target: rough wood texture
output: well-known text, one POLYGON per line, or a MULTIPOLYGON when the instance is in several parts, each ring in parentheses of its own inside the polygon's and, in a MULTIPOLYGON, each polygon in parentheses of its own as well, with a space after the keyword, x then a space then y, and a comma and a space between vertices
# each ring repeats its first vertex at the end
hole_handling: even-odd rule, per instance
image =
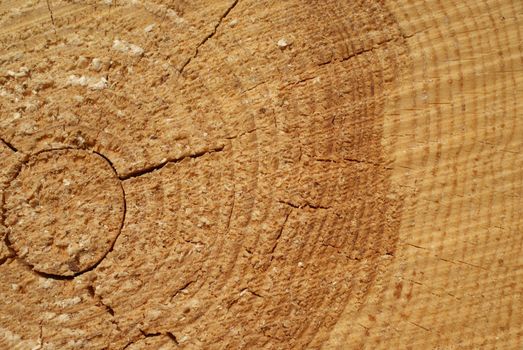
POLYGON ((0 2, 0 236, 0 348, 13 349, 263 349, 478 349, 519 349, 523 340, 523 214, 523 120, 517 117, 523 94, 523 2, 517 0, 279 1, 218 0, 214 1, 111 0, 99 1, 20 0, 0 2))
POLYGON ((17 256, 31 265, 34 270, 44 273, 60 276, 71 276, 95 267, 111 249, 120 231, 124 217, 124 201, 122 187, 114 171, 104 158, 96 154, 80 150, 53 150, 39 153, 27 161, 5 191, 5 200, 3 204, 4 224, 9 230, 8 243, 14 250, 17 256))

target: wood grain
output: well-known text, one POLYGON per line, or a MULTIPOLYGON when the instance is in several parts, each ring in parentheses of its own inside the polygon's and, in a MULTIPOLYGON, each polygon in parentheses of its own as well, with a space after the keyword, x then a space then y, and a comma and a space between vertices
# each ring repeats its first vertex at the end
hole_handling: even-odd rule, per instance
MULTIPOLYGON (((523 241, 522 237, 523 123, 517 114, 523 97, 522 1, 515 0, 283 1, 37 1, 25 0, 0 2, 0 187, 2 209, 0 259, 0 349, 158 349, 163 348, 216 349, 519 349, 523 341, 523 241), (22 178, 34 184, 67 180, 49 164, 47 172, 30 172, 31 159, 43 154, 62 154, 72 152, 103 158, 124 190, 123 225, 113 245, 101 261, 69 277, 44 274, 17 249, 29 237, 40 237, 37 222, 60 222, 62 203, 36 209, 26 216, 9 206, 22 178), (26 238, 8 218, 14 215, 28 221, 26 238)), ((87 196, 77 196, 78 206, 97 204, 87 196)), ((64 156, 55 161, 86 173, 64 156)), ((93 194, 108 198, 109 189, 96 189, 93 194)), ((68 252, 51 241, 47 250, 68 252)), ((80 229, 89 227, 79 219, 71 224, 80 229)), ((103 182, 109 175, 93 168, 103 182)), ((50 226, 58 236, 62 227, 50 226)))
POLYGON ((517 349, 521 347, 523 334, 522 293, 522 167, 523 126, 520 115, 522 88, 521 19, 522 3, 517 1, 401 1, 387 5, 396 17, 408 44, 410 61, 405 63, 405 71, 396 85, 396 100, 388 107, 384 140, 394 159, 394 179, 411 194, 404 207, 397 253, 392 265, 379 278, 363 310, 348 309, 332 335, 328 348, 360 348, 517 349))

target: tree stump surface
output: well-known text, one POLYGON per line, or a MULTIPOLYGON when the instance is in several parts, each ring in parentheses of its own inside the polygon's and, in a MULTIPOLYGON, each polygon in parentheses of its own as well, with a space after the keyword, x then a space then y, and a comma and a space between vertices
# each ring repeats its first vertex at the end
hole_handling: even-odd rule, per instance
POLYGON ((523 101, 523 2, 516 0, 358 0, 354 1, 142 0, 8 0, 0 2, 0 349, 520 349, 523 342, 523 121, 519 109, 523 101))

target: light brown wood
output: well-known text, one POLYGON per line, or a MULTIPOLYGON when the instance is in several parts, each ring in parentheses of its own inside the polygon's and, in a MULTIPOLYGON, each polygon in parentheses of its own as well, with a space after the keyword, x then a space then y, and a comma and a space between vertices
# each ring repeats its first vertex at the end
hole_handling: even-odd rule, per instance
POLYGON ((523 121, 519 109, 523 100, 523 2, 518 0, 450 1, 443 0, 267 2, 238 0, 194 1, 111 0, 93 1, 22 0, 0 2, 0 182, 2 217, 0 225, 0 349, 167 349, 171 348, 278 349, 520 349, 523 343, 523 154, 523 121))

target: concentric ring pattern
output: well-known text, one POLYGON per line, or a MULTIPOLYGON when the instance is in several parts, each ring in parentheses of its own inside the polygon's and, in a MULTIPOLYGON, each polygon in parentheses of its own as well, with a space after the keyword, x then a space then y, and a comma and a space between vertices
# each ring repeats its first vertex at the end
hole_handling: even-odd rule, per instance
POLYGON ((9 229, 7 240, 20 258, 40 272, 60 276, 70 276, 83 272, 96 266, 110 250, 120 231, 122 225, 125 207, 122 188, 112 168, 102 156, 82 150, 54 150, 36 154, 27 161, 5 192, 4 208, 5 224, 9 229))
MULTIPOLYGON (((2 137, 20 152, 29 154, 57 147, 88 148, 106 156, 114 166, 123 185, 126 203, 125 224, 112 250, 96 268, 72 280, 58 281, 56 293, 70 293, 69 284, 86 287, 78 303, 100 308, 111 321, 110 332, 100 323, 84 329, 88 333, 104 327, 107 345, 119 349, 156 334, 192 348, 315 348, 324 342, 347 304, 360 305, 371 287, 378 267, 395 255, 401 201, 390 181, 391 166, 382 146, 383 110, 390 97, 390 89, 407 54, 404 36, 382 2, 360 1, 283 2, 275 4, 241 1, 223 2, 180 2, 173 6, 156 2, 119 2, 108 7, 67 3, 52 13, 55 35, 35 32, 27 41, 36 47, 34 56, 6 57, 14 76, 6 79, 6 106, 8 118, 2 121, 2 137), (16 101, 17 86, 25 82, 27 90, 39 91, 16 101), (92 23, 79 18, 88 18, 102 7, 103 18, 92 23), (46 46, 38 41, 50 35, 46 46), (39 55, 53 62, 38 61, 39 55)), ((11 257, 0 267, 39 280, 11 257)), ((0 326, 14 333, 39 337, 34 330, 22 330, 2 318, 0 326)), ((58 332, 44 340, 65 349, 68 343, 58 332)), ((15 304, 22 314, 30 311, 21 304, 15 304)), ((17 294, 9 290, 5 296, 14 299, 17 294)), ((43 327, 52 327, 42 318, 43 327)))

